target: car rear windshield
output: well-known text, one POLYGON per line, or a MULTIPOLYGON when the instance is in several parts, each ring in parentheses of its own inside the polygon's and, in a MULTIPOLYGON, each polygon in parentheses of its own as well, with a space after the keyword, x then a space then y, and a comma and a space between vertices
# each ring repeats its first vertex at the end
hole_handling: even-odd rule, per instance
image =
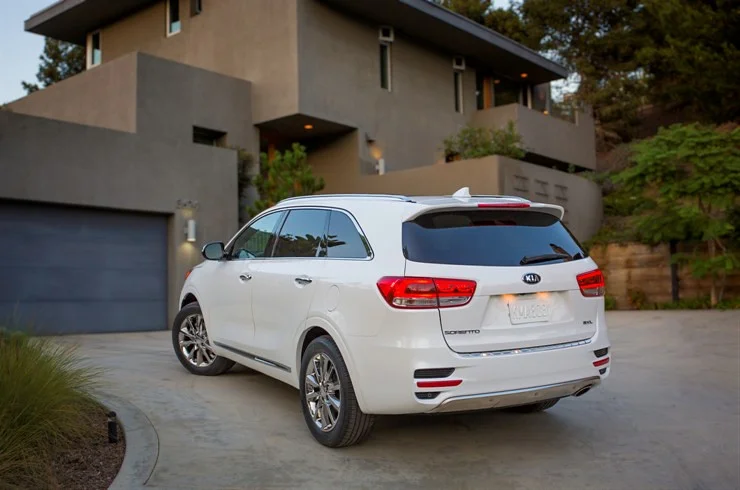
POLYGON ((542 265, 586 258, 586 253, 566 227, 554 216, 543 212, 504 210, 451 210, 424 214, 403 224, 403 244, 405 257, 410 261, 426 263, 479 266, 507 266, 542 265))

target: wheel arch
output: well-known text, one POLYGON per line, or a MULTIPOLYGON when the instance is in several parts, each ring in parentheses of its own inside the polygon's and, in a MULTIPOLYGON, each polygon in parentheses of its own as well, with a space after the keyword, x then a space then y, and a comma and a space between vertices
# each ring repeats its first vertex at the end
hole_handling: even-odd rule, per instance
POLYGON ((347 367, 351 379, 352 379, 356 397, 361 409, 365 410, 365 403, 361 384, 358 383, 359 379, 352 357, 349 354, 349 350, 342 336, 339 332, 327 319, 316 317, 308 320, 298 336, 296 343, 296 355, 295 359, 296 373, 296 388, 300 387, 300 376, 302 356, 310 342, 319 336, 326 335, 330 336, 337 346, 347 367))

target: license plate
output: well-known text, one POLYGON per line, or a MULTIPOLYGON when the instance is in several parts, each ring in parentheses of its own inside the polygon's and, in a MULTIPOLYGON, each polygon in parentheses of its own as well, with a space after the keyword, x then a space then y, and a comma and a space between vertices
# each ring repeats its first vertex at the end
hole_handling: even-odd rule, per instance
POLYGON ((520 300, 508 304, 510 320, 512 324, 519 324, 539 322, 548 322, 551 316, 553 308, 552 303, 534 300, 520 300))

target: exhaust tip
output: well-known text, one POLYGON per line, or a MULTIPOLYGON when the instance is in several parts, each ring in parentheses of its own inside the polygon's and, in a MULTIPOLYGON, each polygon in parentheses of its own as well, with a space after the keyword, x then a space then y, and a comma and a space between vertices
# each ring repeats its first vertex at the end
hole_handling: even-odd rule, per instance
POLYGON ((589 385, 580 389, 573 394, 574 397, 579 397, 585 394, 591 390, 593 386, 594 385, 589 385))

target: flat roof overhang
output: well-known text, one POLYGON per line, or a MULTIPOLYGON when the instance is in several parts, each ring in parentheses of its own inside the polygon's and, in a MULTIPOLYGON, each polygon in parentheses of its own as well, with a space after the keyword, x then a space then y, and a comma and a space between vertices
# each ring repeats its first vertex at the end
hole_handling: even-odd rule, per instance
POLYGON ((24 30, 55 39, 81 45, 86 44, 86 34, 91 32, 158 1, 156 0, 59 0, 43 10, 32 15, 24 24, 24 30))
POLYGON ((568 72, 563 66, 548 59, 528 48, 488 28, 426 0, 319 0, 337 9, 363 18, 378 25, 392 26, 394 30, 424 43, 433 45, 442 51, 464 56, 471 65, 490 69, 496 73, 520 81, 522 73, 526 73, 528 83, 538 84, 568 77, 568 72))

